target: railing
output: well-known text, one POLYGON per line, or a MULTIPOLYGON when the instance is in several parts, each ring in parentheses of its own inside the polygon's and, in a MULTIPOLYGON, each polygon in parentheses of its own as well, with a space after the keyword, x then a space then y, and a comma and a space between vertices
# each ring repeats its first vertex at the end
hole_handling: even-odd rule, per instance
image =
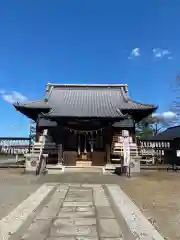
POLYGON ((148 141, 140 140, 139 142, 139 146, 142 147, 147 148, 151 148, 159 150, 168 149, 170 148, 170 141, 148 141))
POLYGON ((27 137, 0 137, 0 158, 3 160, 7 161, 7 159, 16 159, 16 162, 18 162, 18 157, 24 158, 24 154, 29 153, 32 146, 31 145, 31 138, 27 137))
MULTIPOLYGON (((146 158, 148 163, 148 158, 151 158, 153 165, 154 163, 163 164, 164 162, 164 151, 171 149, 171 142, 169 141, 155 141, 143 140, 139 140, 138 143, 139 155, 143 158, 142 162, 145 163, 146 163, 146 159, 145 161, 146 158)), ((149 160, 150 162, 150 159, 149 160)))
MULTIPOLYGON (((114 155, 119 155, 123 156, 124 154, 124 148, 123 143, 114 143, 112 146, 111 150, 111 154, 114 155)), ((137 156, 138 154, 138 149, 136 144, 134 143, 129 143, 129 146, 130 154, 133 158, 133 156, 137 156)))

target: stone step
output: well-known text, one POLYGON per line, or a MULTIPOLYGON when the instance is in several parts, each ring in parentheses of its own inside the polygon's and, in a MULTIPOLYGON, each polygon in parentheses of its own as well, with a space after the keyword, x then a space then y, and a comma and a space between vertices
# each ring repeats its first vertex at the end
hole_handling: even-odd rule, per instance
POLYGON ((58 174, 62 172, 64 172, 64 168, 65 168, 63 165, 59 164, 54 165, 50 164, 47 164, 46 167, 47 171, 48 169, 48 174, 58 174))
POLYGON ((91 166, 92 165, 92 161, 76 161, 76 166, 82 167, 91 166))

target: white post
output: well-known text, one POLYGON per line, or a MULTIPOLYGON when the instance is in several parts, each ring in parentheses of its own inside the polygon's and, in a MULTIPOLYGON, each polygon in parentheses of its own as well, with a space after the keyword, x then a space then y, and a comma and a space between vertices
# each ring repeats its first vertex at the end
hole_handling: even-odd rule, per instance
POLYGON ((18 154, 16 154, 16 165, 18 162, 18 154))
POLYGON ((129 132, 127 130, 123 130, 122 132, 123 138, 123 149, 124 161, 123 166, 127 167, 126 168, 126 170, 128 170, 130 163, 130 151, 129 136, 129 132))

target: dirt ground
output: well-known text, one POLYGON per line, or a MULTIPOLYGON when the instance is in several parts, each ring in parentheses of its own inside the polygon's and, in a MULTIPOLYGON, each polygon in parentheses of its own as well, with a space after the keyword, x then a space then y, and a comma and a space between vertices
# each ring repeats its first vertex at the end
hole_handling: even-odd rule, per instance
POLYGON ((130 198, 134 201, 151 223, 155 226, 157 230, 161 232, 165 239, 178 240, 180 239, 180 173, 168 173, 164 171, 143 171, 140 177, 135 177, 129 180, 122 180, 120 184, 122 188, 130 198))
POLYGON ((163 171, 150 171, 146 170, 142 171, 140 176, 130 178, 119 176, 113 174, 105 175, 99 173, 83 172, 79 173, 75 172, 70 172, 57 175, 45 175, 38 177, 24 174, 22 169, 0 169, 0 189, 1 193, 0 204, 0 219, 15 207, 24 199, 26 198, 42 184, 46 182, 73 183, 86 183, 109 184, 118 184, 137 205, 153 225, 161 232, 165 239, 178 240, 180 239, 180 172, 175 173, 163 171))
POLYGON ((20 169, 0 169, 0 219, 7 215, 10 212, 16 207, 31 194, 39 188, 40 184, 36 184, 35 180, 37 179, 36 176, 26 175, 26 176, 22 173, 24 173, 23 169, 18 168, 20 169))

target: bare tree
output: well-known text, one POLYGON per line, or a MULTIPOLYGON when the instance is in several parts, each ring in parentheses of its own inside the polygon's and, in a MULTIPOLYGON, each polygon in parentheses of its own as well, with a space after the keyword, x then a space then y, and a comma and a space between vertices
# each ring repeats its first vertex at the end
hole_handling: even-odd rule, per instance
POLYGON ((175 114, 169 111, 170 112, 159 113, 153 114, 144 119, 137 124, 136 129, 137 136, 143 137, 147 137, 154 136, 158 134, 162 131, 171 126, 171 122, 174 118, 175 114))
POLYGON ((172 86, 173 98, 172 102, 170 106, 170 111, 176 115, 176 116, 173 120, 172 118, 172 123, 173 125, 177 125, 180 124, 180 120, 179 122, 180 116, 180 75, 179 73, 176 77, 176 79, 172 86))

